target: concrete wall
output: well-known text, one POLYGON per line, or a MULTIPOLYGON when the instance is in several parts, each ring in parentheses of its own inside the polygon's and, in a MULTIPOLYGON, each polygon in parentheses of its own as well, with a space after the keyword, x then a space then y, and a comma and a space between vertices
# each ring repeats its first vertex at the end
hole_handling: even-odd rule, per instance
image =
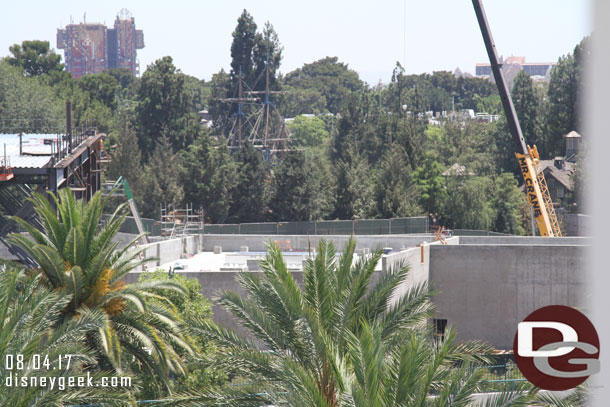
POLYGON ((169 240, 165 240, 144 245, 140 245, 139 249, 145 248, 144 256, 148 258, 154 258, 156 259, 145 264, 147 268, 152 269, 163 264, 178 260, 187 256, 197 254, 200 250, 201 239, 200 235, 189 235, 191 236, 182 237, 169 240))
MULTIPOLYGON (((244 333, 246 332, 233 317, 221 307, 216 304, 216 300, 218 297, 218 293, 222 290, 234 291, 243 296, 247 293, 239 285, 236 278, 239 273, 235 271, 205 272, 185 272, 177 271, 178 274, 186 278, 194 278, 198 280, 202 288, 201 292, 204 296, 212 301, 215 305, 212 308, 214 321, 220 325, 234 329, 239 332, 244 333)), ((142 272, 131 272, 125 278, 125 282, 129 284, 137 281, 142 272)), ((302 285, 302 272, 293 272, 292 274, 298 283, 302 285)), ((255 274, 262 274, 258 272, 255 274)))
MULTIPOLYGON (((321 238, 333 242, 339 251, 344 247, 350 236, 344 235, 313 235, 309 236, 305 235, 202 235, 203 251, 212 251, 214 246, 221 246, 224 251, 239 251, 241 246, 248 246, 250 251, 266 251, 266 245, 270 242, 275 241, 282 242, 281 245, 285 246, 284 242, 290 242, 290 246, 292 250, 305 251, 310 247, 315 248, 321 238)), ((390 247, 394 250, 416 246, 423 242, 429 242, 433 241, 433 235, 427 234, 425 235, 364 235, 356 236, 357 244, 357 248, 375 248, 390 247)))
POLYGON ((564 237, 560 238, 552 237, 542 237, 538 236, 534 237, 530 236, 459 236, 459 245, 527 245, 529 246, 533 245, 556 246, 562 245, 575 246, 583 245, 587 246, 592 244, 592 239, 588 237, 564 237))
MULTIPOLYGON (((430 249, 428 245, 425 245, 425 262, 421 264, 420 248, 414 248, 382 256, 382 263, 386 268, 403 260, 411 266, 410 272, 404 284, 397 288, 394 298, 397 299, 411 287, 422 282, 427 281, 430 249)), ((219 291, 224 290, 234 291, 241 295, 247 294, 237 282, 238 271, 223 271, 185 272, 179 270, 175 272, 186 278, 196 278, 202 287, 202 294, 215 303, 219 291)), ((246 333, 234 318, 220 306, 214 305, 212 309, 214 321, 222 325, 235 329, 239 332, 246 333)), ((142 272, 136 271, 128 274, 125 279, 126 284, 136 282, 142 272)), ((303 271, 293 271, 292 274, 298 284, 302 286, 303 276, 303 271)), ((380 271, 375 271, 371 279, 373 284, 381 278, 384 269, 380 271)), ((260 274, 260 272, 250 271, 248 273, 260 274)))
POLYGON ((395 290, 392 303, 396 301, 410 289, 415 286, 428 282, 429 278, 430 244, 422 244, 422 246, 391 253, 387 255, 383 255, 381 260, 382 264, 382 272, 404 265, 409 267, 409 272, 404 282, 395 290))
POLYGON ((580 214, 567 214, 565 218, 566 222, 566 232, 568 236, 591 236, 592 217, 588 215, 580 214))
POLYGON ((466 246, 432 245, 430 249, 430 281, 439 292, 433 300, 438 309, 436 318, 445 319, 457 329, 457 341, 481 339, 500 349, 511 349, 517 324, 531 312, 543 306, 557 304, 579 307, 584 303, 584 287, 585 273, 581 266, 589 248, 578 246, 528 246, 524 245, 504 246, 466 246))

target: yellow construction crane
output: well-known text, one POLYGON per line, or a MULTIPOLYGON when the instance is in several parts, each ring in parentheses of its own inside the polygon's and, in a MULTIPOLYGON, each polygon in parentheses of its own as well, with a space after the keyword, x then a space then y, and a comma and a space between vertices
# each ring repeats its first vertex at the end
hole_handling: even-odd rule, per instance
POLYGON ((510 97, 498 58, 495 44, 493 40, 483 6, 482 0, 472 0, 489 58, 491 67, 500 96, 510 132, 516 147, 516 154, 524 181, 527 200, 530 205, 541 236, 562 237, 561 231, 543 173, 539 169, 539 156, 536 146, 530 147, 525 142, 514 106, 510 97))

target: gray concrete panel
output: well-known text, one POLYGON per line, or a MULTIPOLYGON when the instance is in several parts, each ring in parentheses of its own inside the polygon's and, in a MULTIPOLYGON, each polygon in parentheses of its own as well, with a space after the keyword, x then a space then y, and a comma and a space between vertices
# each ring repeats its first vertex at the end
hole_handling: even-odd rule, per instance
POLYGON ((432 245, 430 249, 430 280, 439 291, 433 300, 437 308, 437 318, 447 319, 457 330, 457 341, 481 339, 500 349, 511 349, 517 324, 532 311, 546 305, 557 304, 582 307, 585 293, 581 291, 585 276, 581 265, 588 251, 586 247, 572 246, 443 246, 432 245))

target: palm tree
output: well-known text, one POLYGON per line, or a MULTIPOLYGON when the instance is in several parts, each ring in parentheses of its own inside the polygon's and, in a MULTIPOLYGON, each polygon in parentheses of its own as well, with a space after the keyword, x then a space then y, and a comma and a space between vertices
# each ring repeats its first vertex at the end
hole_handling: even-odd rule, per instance
POLYGON ((23 250, 39 264, 38 270, 50 288, 70 298, 63 311, 63 316, 66 320, 80 317, 83 309, 102 310, 106 320, 103 329, 91 330, 87 335, 87 344, 96 350, 98 368, 118 372, 126 370, 143 371, 162 383, 167 384, 169 372, 184 373, 184 365, 178 352, 192 351, 188 339, 183 332, 183 327, 177 314, 170 304, 164 306, 162 301, 148 301, 152 298, 160 299, 157 289, 169 289, 184 292, 182 286, 168 281, 155 281, 126 285, 122 280, 128 272, 149 259, 140 259, 141 251, 132 248, 139 237, 122 248, 118 248, 118 242, 112 242, 125 217, 125 205, 120 205, 105 223, 100 225, 102 212, 106 203, 99 192, 88 202, 75 199, 70 190, 64 188, 58 195, 50 194, 57 210, 51 204, 43 195, 35 194, 32 200, 44 227, 42 232, 20 219, 14 218, 30 235, 12 234, 8 239, 23 250))
POLYGON ((0 358, 3 362, 0 366, 0 378, 3 388, 0 392, 0 405, 20 407, 43 407, 62 406, 87 402, 103 402, 112 405, 128 405, 129 393, 120 388, 106 388, 103 392, 98 388, 62 389, 59 384, 62 379, 65 384, 68 377, 83 374, 84 367, 94 361, 94 356, 85 344, 84 339, 88 332, 104 328, 105 318, 101 310, 84 308, 80 309, 80 318, 63 321, 62 314, 67 304, 71 301, 71 297, 54 292, 47 288, 40 274, 27 274, 20 270, 4 269, 0 272, 0 358), (47 382, 55 383, 54 387, 33 385, 25 386, 19 384, 24 377, 29 385, 34 381, 38 384, 43 376, 47 382), (70 363, 64 362, 64 369, 58 369, 59 359, 71 354, 70 363))
MULTIPOLYGON (((224 362, 238 376, 258 385, 270 405, 330 407, 449 406, 454 407, 470 405, 473 393, 477 391, 480 374, 471 366, 486 359, 480 355, 490 351, 490 347, 478 342, 454 345, 454 334, 450 331, 445 340, 431 341, 426 322, 432 311, 430 300, 432 293, 425 282, 396 297, 395 292, 404 283, 409 268, 401 265, 376 278, 375 269, 383 253, 377 250, 370 257, 354 262, 355 241, 351 238, 339 258, 332 243, 320 241, 315 259, 306 260, 302 288, 288 270, 278 247, 271 245, 266 258, 261 264, 262 274, 245 273, 239 274, 239 282, 249 295, 245 298, 231 292, 221 292, 219 302, 249 331, 250 339, 242 337, 230 330, 202 321, 192 322, 193 332, 214 339, 226 347, 224 362)), ((522 406, 528 395, 517 391, 492 400, 490 406, 522 406)), ((209 394, 191 398, 194 405, 207 405, 204 401, 209 394)))
POLYGON ((590 396, 588 388, 584 385, 580 385, 569 394, 558 395, 549 392, 539 393, 536 398, 535 406, 540 407, 584 407, 589 405, 590 401, 590 396))

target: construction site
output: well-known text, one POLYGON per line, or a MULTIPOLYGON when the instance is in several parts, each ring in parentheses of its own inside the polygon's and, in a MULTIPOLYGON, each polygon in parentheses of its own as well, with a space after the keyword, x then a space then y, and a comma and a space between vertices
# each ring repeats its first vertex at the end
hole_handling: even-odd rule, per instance
MULTIPOLYGON (((365 258, 378 248, 384 252, 375 272, 375 278, 379 278, 393 268, 405 263, 411 270, 396 297, 422 282, 428 282, 438 291, 433 300, 436 307, 435 326, 439 327, 437 334, 442 335, 446 326, 456 327, 459 341, 474 340, 485 340, 497 349, 506 350, 512 349, 515 326, 534 309, 553 304, 562 304, 578 308, 586 307, 585 273, 582 267, 592 241, 587 237, 456 236, 448 236, 437 233, 417 233, 411 234, 357 235, 356 259, 365 258)), ((317 244, 322 239, 332 242, 340 252, 352 235, 224 234, 199 233, 167 239, 160 237, 140 248, 145 248, 145 256, 157 259, 128 274, 127 283, 136 282, 141 274, 158 268, 198 280, 206 297, 213 299, 219 290, 231 290, 244 294, 235 277, 241 272, 260 273, 260 262, 265 256, 268 245, 276 244, 281 248, 288 268, 298 281, 302 282, 303 262, 315 256, 317 244)), ((214 307, 214 319, 224 325, 239 328, 228 314, 219 307, 214 307)), ((137 235, 121 234, 124 241, 137 235)))
MULTIPOLYGON (((298 281, 302 281, 303 262, 316 254, 316 246, 321 239, 331 240, 340 252, 351 236, 357 239, 357 258, 365 258, 378 248, 385 252, 375 271, 376 279, 400 264, 407 264, 411 271, 396 296, 424 281, 431 283, 437 292, 433 300, 436 306, 435 327, 441 336, 446 326, 456 327, 459 341, 474 339, 485 340, 498 349, 511 349, 515 325, 534 309, 553 304, 562 304, 579 308, 586 307, 585 277, 582 265, 592 241, 587 237, 527 237, 463 231, 446 231, 439 229, 431 233, 427 217, 379 220, 292 222, 228 225, 204 225, 203 210, 190 205, 183 208, 160 206, 161 219, 157 221, 140 218, 128 183, 124 179, 102 182, 101 174, 109 162, 103 147, 103 134, 91 132, 81 134, 59 135, 6 134, 0 137, 5 148, 0 196, 2 208, 2 256, 30 264, 30 260, 16 248, 6 244, 5 235, 18 229, 8 216, 19 216, 42 229, 27 198, 34 192, 55 191, 69 187, 77 198, 89 199, 96 191, 113 192, 118 199, 129 202, 133 216, 128 218, 118 238, 125 243, 144 232, 137 249, 145 249, 143 257, 156 259, 127 275, 127 282, 136 282, 140 275, 158 268, 198 280, 206 297, 213 299, 220 289, 241 290, 235 279, 239 272, 258 273, 268 245, 275 244, 281 248, 288 267, 298 281)), ((235 321, 219 307, 214 307, 214 319, 221 323, 236 327, 235 321)))
MULTIPOLYGON (((65 134, 0 134, 0 146, 3 154, 0 176, 0 257, 35 265, 23 252, 6 241, 8 233, 20 232, 11 216, 21 217, 42 231, 43 227, 28 199, 34 193, 55 192, 68 187, 76 198, 88 200, 99 190, 129 204, 131 214, 117 239, 123 245, 139 236, 135 250, 143 250, 141 259, 152 259, 128 274, 125 283, 136 283, 142 274, 161 268, 169 274, 197 279, 205 296, 213 300, 221 289, 245 294, 235 278, 241 273, 259 273, 268 248, 272 245, 280 247, 288 269, 299 283, 303 282, 303 263, 315 256, 318 243, 323 239, 332 242, 340 253, 352 236, 357 240, 355 261, 368 258, 378 249, 384 252, 373 274, 376 281, 396 267, 409 266, 409 275, 393 294, 395 302, 406 292, 426 281, 437 291, 432 300, 436 308, 433 322, 436 336, 443 337, 449 325, 457 329, 456 341, 483 340, 502 352, 512 349, 516 326, 533 310, 549 305, 560 304, 576 308, 587 308, 586 279, 583 266, 591 244, 581 217, 566 218, 567 228, 561 229, 536 147, 526 145, 501 69, 484 13, 475 7, 490 59, 489 70, 494 75, 523 177, 523 190, 531 207, 532 236, 514 236, 488 232, 448 231, 430 226, 428 217, 319 221, 228 224, 205 224, 204 208, 188 204, 182 208, 159 203, 159 219, 141 219, 129 183, 122 177, 116 180, 103 179, 103 173, 112 163, 104 148, 104 134, 92 129, 73 132, 70 125, 70 105, 66 106, 67 127, 65 134)), ((57 47, 65 50, 67 69, 75 78, 117 67, 126 68, 138 74, 136 51, 144 46, 142 30, 136 30, 133 17, 124 11, 117 16, 113 29, 93 23, 71 24, 57 32, 57 47)), ((279 92, 271 90, 268 63, 261 79, 265 86, 246 86, 239 72, 237 95, 220 100, 233 106, 236 114, 227 131, 227 148, 234 151, 247 142, 260 151, 267 160, 281 159, 281 155, 290 149, 291 136, 282 117, 274 109, 271 96, 279 92)), ((212 311, 216 322, 240 330, 236 321, 218 305, 212 311)))
POLYGON ((98 133, 93 129, 85 129, 78 132, 69 131, 65 134, 0 134, 0 142, 4 148, 0 168, 0 206, 3 214, 0 220, 0 257, 16 259, 27 264, 33 264, 18 248, 6 243, 5 238, 9 233, 17 231, 16 223, 9 217, 14 216, 22 218, 41 229, 42 225, 33 210, 34 206, 28 199, 35 193, 55 192, 63 188, 70 188, 76 197, 88 200, 102 187, 101 175, 104 164, 108 162, 103 146, 104 134, 98 133))

